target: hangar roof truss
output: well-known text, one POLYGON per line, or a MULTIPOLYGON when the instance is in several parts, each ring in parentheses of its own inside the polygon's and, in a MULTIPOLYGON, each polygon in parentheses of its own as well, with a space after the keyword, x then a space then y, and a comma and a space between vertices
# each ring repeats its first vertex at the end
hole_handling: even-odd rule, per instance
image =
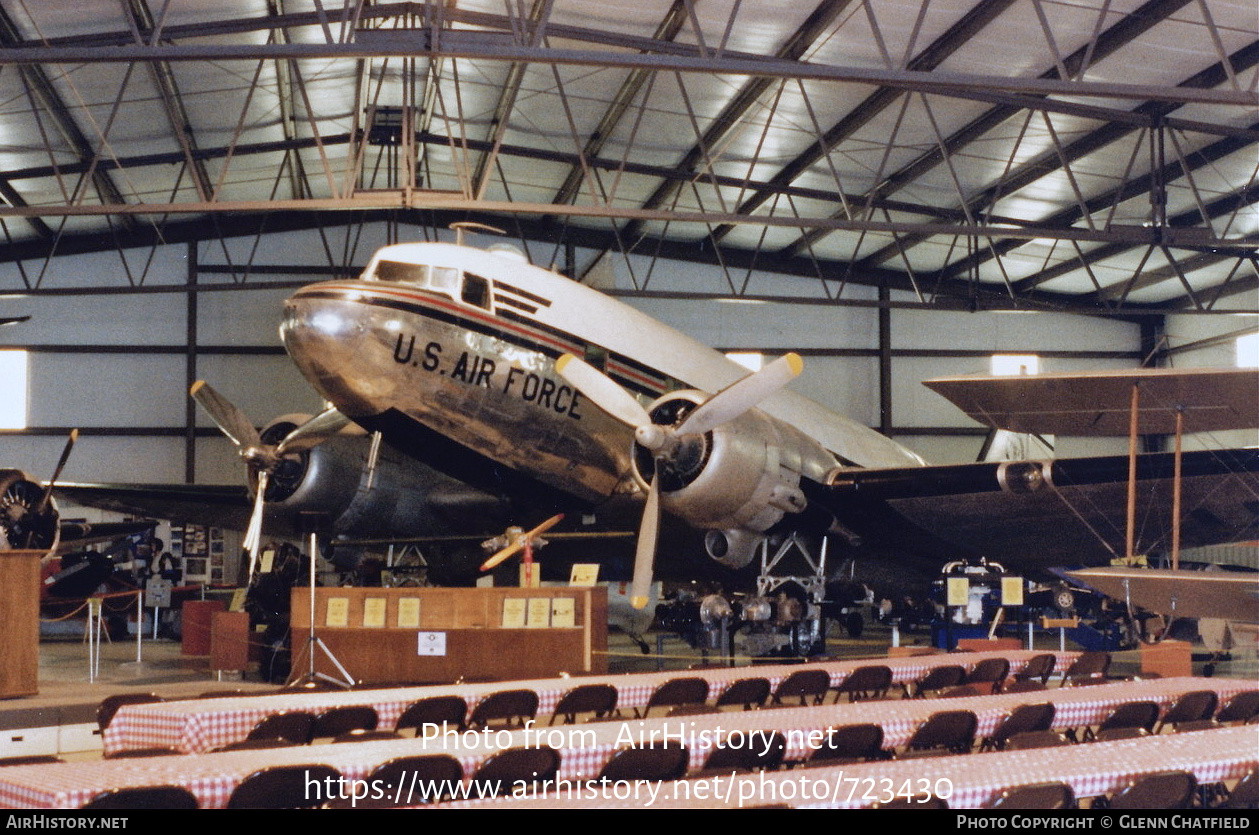
MULTIPOLYGON (((985 0, 876 3, 865 0, 647 0, 625 5, 576 0, 447 0, 443 2, 280 0, 81 0, 72 5, 0 0, 0 257, 23 264, 21 291, 40 292, 38 261, 58 254, 387 218, 432 228, 465 217, 496 223, 559 259, 578 250, 714 263, 724 278, 699 296, 799 296, 844 304, 872 285, 921 305, 976 309, 1045 307, 1100 314, 1256 310, 1259 293, 1259 120, 1259 18, 1252 0, 985 0)), ((349 244, 326 250, 329 269, 346 269, 366 257, 349 244)), ((637 292, 654 293, 651 268, 631 269, 637 292)), ((565 264, 578 277, 595 262, 565 264)))

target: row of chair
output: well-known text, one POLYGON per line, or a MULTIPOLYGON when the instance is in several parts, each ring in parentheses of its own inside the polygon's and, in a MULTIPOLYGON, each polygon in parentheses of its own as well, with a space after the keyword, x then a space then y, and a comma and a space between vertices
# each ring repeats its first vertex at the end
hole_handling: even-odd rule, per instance
MULTIPOLYGON (((716 707, 741 706, 746 709, 798 699, 801 705, 809 703, 820 704, 831 689, 829 674, 821 668, 794 672, 773 689, 763 676, 738 680, 718 694, 716 707)), ((904 686, 905 694, 920 697, 959 685, 980 685, 980 692, 997 692, 1009 671, 1009 660, 1002 658, 990 658, 980 662, 969 673, 962 665, 946 665, 934 668, 920 681, 904 686)), ((590 713, 602 718, 616 711, 617 692, 613 684, 583 684, 563 695, 553 714, 571 723, 575 714, 590 713)), ((664 682, 653 693, 647 705, 634 711, 637 718, 647 717, 653 707, 668 707, 705 702, 709 694, 709 683, 700 677, 682 677, 664 682)), ((856 669, 835 688, 837 701, 845 697, 851 700, 883 698, 892 686, 891 669, 883 665, 871 665, 856 669)), ((527 690, 510 690, 492 694, 482 701, 484 711, 496 719, 509 707, 511 716, 536 717, 537 694, 527 690)), ((97 708, 97 725, 103 732, 123 705, 160 702, 164 699, 153 693, 126 693, 106 697, 97 708)), ((1055 658, 1051 653, 1035 657, 1018 678, 1046 678, 1053 668, 1055 658)), ((229 690, 202 694, 199 698, 239 695, 229 690)), ((475 727, 478 719, 474 714, 465 724, 475 727)), ((307 692, 302 686, 281 692, 307 692)))
MULTIPOLYGON (((372 792, 364 798, 328 797, 309 791, 311 778, 326 786, 338 786, 340 775, 327 766, 289 766, 258 771, 241 782, 227 802, 234 809, 290 809, 302 806, 357 806, 373 809, 387 806, 427 804, 445 797, 414 793, 415 788, 452 787, 463 780, 463 771, 457 759, 439 754, 420 757, 401 757, 375 768, 364 785, 406 788, 390 792, 372 792)), ((1136 778, 1111 796, 1095 798, 1093 806, 1116 810, 1153 810, 1186 809, 1194 804, 1197 781, 1189 771, 1162 771, 1136 778)), ((559 769, 559 754, 548 748, 538 749, 514 748, 485 763, 473 776, 473 784, 492 792, 492 787, 515 785, 515 780, 552 780, 559 769)), ((143 809, 197 809, 195 795, 179 785, 113 789, 95 797, 82 809, 102 810, 143 809)), ((685 770, 685 749, 676 746, 651 749, 624 749, 624 753, 647 752, 609 762, 603 772, 609 779, 634 780, 648 771, 659 780, 677 780, 685 770)), ((1042 782, 1008 788, 987 807, 1006 810, 1052 810, 1075 809, 1077 797, 1067 782, 1042 782)), ((1256 809, 1259 805, 1259 770, 1252 770, 1230 789, 1222 788, 1208 805, 1217 809, 1256 809)), ((900 804, 883 804, 886 810, 896 805, 908 809, 947 809, 947 802, 936 798, 908 798, 900 804)), ((714 753, 704 771, 724 772, 744 764, 734 759, 718 763, 719 752, 714 753)))
MULTIPOLYGON (((772 689, 767 678, 755 677, 738 680, 719 694, 715 706, 741 706, 746 709, 798 699, 801 705, 809 703, 820 704, 831 689, 829 673, 821 669, 796 671, 772 689)), ((975 685, 981 693, 999 691, 1011 668, 1008 659, 998 657, 983 660, 968 672, 962 665, 945 665, 934 668, 918 681, 902 685, 906 696, 921 697, 963 685, 975 685)), ((617 692, 613 684, 584 684, 564 694, 553 714, 570 723, 576 713, 591 713, 599 717, 611 715, 616 711, 617 692)), ((892 670, 882 664, 857 668, 835 688, 837 702, 846 696, 850 701, 885 697, 892 686, 892 670)), ((645 707, 635 710, 636 718, 646 717, 653 707, 667 707, 704 702, 709 694, 709 682, 699 677, 684 677, 667 681, 658 687, 645 707)), ((511 715, 535 718, 537 697, 533 691, 513 690, 493 694, 482 702, 487 712, 502 711, 510 701, 511 715)), ((97 708, 97 725, 103 732, 119 708, 125 705, 164 701, 155 693, 125 693, 106 697, 97 708)), ((1055 664, 1054 654, 1044 654, 1033 658, 1015 678, 1019 680, 1047 680, 1055 664)), ((1085 653, 1068 672, 1068 678, 1088 657, 1110 661, 1106 653, 1085 653)), ((216 691, 202 694, 199 698, 241 695, 230 691, 216 691)), ((282 692, 307 692, 307 686, 288 688, 282 692)), ((475 727, 478 719, 474 715, 465 724, 475 727)), ((1093 671, 1095 664, 1084 665, 1093 671)))
MULTIPOLYGON (((393 759, 372 770, 365 785, 395 788, 392 792, 373 792, 362 798, 323 795, 309 791, 312 779, 322 786, 339 786, 340 775, 331 767, 316 765, 288 766, 259 770, 240 783, 229 799, 229 808, 293 808, 326 805, 377 808, 400 805, 419 805, 445 799, 450 795, 415 792, 458 785, 464 777, 458 760, 442 754, 393 759)), ((1194 774, 1170 769, 1135 778, 1115 794, 1094 799, 1092 807, 1119 810, 1159 810, 1192 807, 1198 787, 1194 774)), ((559 755, 551 748, 511 749, 486 762, 473 776, 473 785, 488 795, 497 787, 517 785, 516 780, 552 780, 559 769, 559 755)), ((601 772, 608 779, 679 779, 685 771, 685 749, 675 745, 625 750, 601 772)), ((109 790, 92 799, 82 808, 97 810, 138 809, 196 809, 196 797, 182 787, 166 785, 109 790)), ((1012 810, 1056 810, 1076 808, 1076 796, 1070 785, 1058 781, 1015 786, 1003 791, 988 808, 1012 810)), ((1209 807, 1225 809, 1259 809, 1259 769, 1253 769, 1230 789, 1222 787, 1207 795, 1209 807)), ((883 808, 947 808, 947 802, 938 798, 910 798, 898 803, 879 804, 883 808)), ((720 762, 716 751, 705 769, 718 774, 743 764, 734 760, 720 762)))
MULTIPOLYGON (((338 787, 339 775, 325 766, 309 765, 264 769, 241 782, 228 803, 233 808, 287 808, 306 805, 345 804, 349 798, 309 795, 310 781, 338 787)), ((553 779, 559 768, 561 754, 553 749, 531 747, 502 751, 491 757, 472 775, 474 793, 487 797, 495 787, 553 779)), ((689 755, 686 749, 674 744, 621 749, 602 768, 599 778, 608 780, 678 780, 686 774, 689 755)), ((938 711, 919 726, 898 758, 969 752, 973 746, 977 721, 970 711, 938 711)), ((887 759, 894 755, 883 748, 883 729, 876 723, 835 727, 804 765, 811 767, 887 759)), ((400 786, 405 776, 413 787, 455 785, 464 777, 458 761, 443 754, 395 759, 377 768, 368 779, 368 785, 400 786)), ((717 746, 704 764, 703 773, 728 773, 778 769, 782 763, 786 746, 782 732, 769 731, 753 745, 717 746)), ((1192 800, 1195 784, 1183 791, 1184 778, 1154 777, 1149 785, 1141 780, 1098 804, 1120 808, 1179 808, 1186 790, 1192 800), (1172 805, 1152 807, 1149 792, 1172 805)), ((1020 738, 1048 731, 1053 715, 1053 704, 1020 706, 980 748, 1020 748, 1020 738), (1027 714, 1021 722, 1013 719, 1021 713, 1027 714)), ((137 788, 109 792, 93 801, 93 808, 191 808, 185 791, 171 787, 156 787, 151 795, 137 788)), ((996 804, 1005 808, 1070 808, 1075 798, 1067 791, 1042 784, 1008 790, 996 804)), ((1208 794, 1235 808, 1252 807, 1259 801, 1259 781, 1252 773, 1229 792, 1221 787, 1208 794)), ((442 798, 416 795, 411 789, 386 797, 376 796, 353 801, 357 805, 416 805, 442 798)))
MULTIPOLYGON (((466 776, 457 758, 441 754, 400 757, 377 766, 361 784, 358 798, 334 767, 315 763, 267 767, 250 774, 235 787, 228 799, 227 809, 281 809, 327 807, 380 808, 421 805, 457 796, 482 798, 510 792, 519 787, 553 781, 561 764, 560 752, 544 745, 506 749, 491 756, 473 772, 469 786, 462 793, 458 788, 466 776)), ((687 770, 689 754, 684 747, 673 744, 620 749, 603 767, 598 779, 612 781, 681 779, 687 770)), ((198 806, 195 796, 180 786, 164 785, 118 789, 102 792, 82 807, 88 809, 192 809, 198 806)))
MULTIPOLYGON (((889 666, 873 664, 856 668, 836 686, 832 687, 830 674, 822 668, 798 670, 790 674, 772 689, 768 679, 759 677, 740 679, 724 689, 714 702, 714 707, 741 706, 746 710, 771 705, 775 706, 797 703, 801 706, 822 704, 833 690, 836 704, 846 698, 849 702, 885 698, 893 685, 893 675, 889 666)), ((962 665, 946 665, 934 668, 915 684, 905 686, 905 694, 920 697, 956 686, 976 687, 975 693, 995 692, 1008 673, 1010 662, 1002 657, 981 661, 968 673, 962 665)), ((644 707, 635 711, 636 718, 646 718, 653 708, 674 708, 705 703, 708 697, 708 683, 705 679, 684 677, 666 681, 655 690, 644 707)))
MULTIPOLYGON (((1094 798, 1090 804, 1092 808, 1106 808, 1118 810, 1166 810, 1190 808, 1193 804, 1197 782, 1192 772, 1168 770, 1143 775, 1130 781, 1113 795, 1094 798)), ((1002 792, 989 808, 1012 810, 1058 810, 1077 808, 1077 797, 1069 784, 1058 782, 1046 782, 1013 787, 1002 792)))
MULTIPOLYGON (((293 710, 264 718, 237 747, 263 747, 263 743, 306 744, 313 739, 330 738, 346 741, 396 736, 429 724, 454 728, 518 727, 536 716, 538 699, 534 690, 520 689, 494 692, 478 703, 469 717, 466 701, 454 695, 431 697, 412 704, 403 713, 392 731, 379 731, 376 711, 370 706, 335 707, 318 715, 293 710)), ((746 709, 798 699, 801 705, 821 703, 830 689, 829 675, 823 670, 801 670, 790 675, 772 692, 767 678, 743 678, 725 689, 712 707, 707 706, 708 682, 698 676, 670 679, 655 690, 645 706, 635 710, 635 717, 647 717, 654 708, 670 708, 670 714, 718 710, 729 705, 746 709)), ((1259 690, 1241 692, 1218 711, 1215 691, 1203 690, 1185 694, 1160 719, 1158 706, 1151 701, 1121 704, 1097 729, 1084 728, 1081 738, 1069 733, 1071 741, 1122 737, 1138 729, 1158 733, 1166 727, 1193 729, 1249 721, 1259 715, 1259 690)), ((616 688, 600 683, 575 686, 560 699, 550 720, 574 723, 582 715, 596 720, 618 717, 616 688)), ((950 677, 934 677, 935 670, 919 682, 912 695, 920 697, 942 685, 941 695, 973 695, 980 680, 997 689, 1004 677, 1001 667, 980 662, 971 673, 980 677, 957 686, 950 677)), ((889 668, 876 665, 857 669, 837 688, 836 702, 847 695, 851 701, 883 695, 892 682, 889 668)), ((1016 733, 1048 731, 1053 717, 1052 704, 1024 705, 1002 724, 1017 729, 997 733, 997 748, 1016 733)), ((107 697, 97 714, 104 727, 121 704, 157 700, 156 696, 130 694, 107 697)), ((151 755, 171 750, 120 751, 113 756, 151 755)))
MULTIPOLYGON (((1217 710, 1218 694, 1212 690, 1198 690, 1184 694, 1163 714, 1158 704, 1151 701, 1135 701, 1118 705, 1095 730, 1090 726, 1081 731, 1079 741, 1119 739, 1160 733, 1169 727, 1176 731, 1202 730, 1229 724, 1242 724, 1259 718, 1259 690, 1244 691, 1235 695, 1217 710)), ((1078 741, 1073 730, 1067 734, 1071 741, 1078 741)))
POLYGON ((1259 716, 1259 690, 1244 691, 1233 696, 1217 712, 1218 696, 1212 689, 1186 692, 1161 716, 1158 704, 1151 701, 1135 701, 1118 705, 1095 728, 1091 726, 1059 732, 1053 730, 1055 707, 1053 703, 1032 703, 1018 706, 1006 716, 990 736, 981 741, 979 750, 1025 749, 1058 745, 1081 741, 1108 741, 1160 733, 1169 727, 1176 731, 1189 731, 1253 721, 1259 716))

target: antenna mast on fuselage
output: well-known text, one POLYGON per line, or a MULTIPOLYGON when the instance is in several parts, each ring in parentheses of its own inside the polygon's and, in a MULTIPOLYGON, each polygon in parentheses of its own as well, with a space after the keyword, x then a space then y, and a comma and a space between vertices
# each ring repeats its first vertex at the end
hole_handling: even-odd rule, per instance
POLYGON ((463 246, 464 242, 465 233, 471 231, 489 232, 495 234, 505 236, 506 234, 505 230, 486 224, 470 221, 460 221, 449 224, 449 228, 456 232, 456 245, 463 246))

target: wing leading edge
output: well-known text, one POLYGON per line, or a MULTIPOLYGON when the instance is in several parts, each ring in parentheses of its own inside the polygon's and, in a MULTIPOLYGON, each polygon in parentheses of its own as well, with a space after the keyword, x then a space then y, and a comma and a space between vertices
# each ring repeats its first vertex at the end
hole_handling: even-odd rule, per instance
POLYGON ((1145 434, 1171 434, 1177 431, 1177 416, 1182 420, 1184 432, 1210 432, 1259 426, 1259 370, 1195 368, 1191 369, 1135 369, 1118 371, 1010 376, 965 375, 927 380, 923 384, 950 400, 973 419, 990 426, 1015 432, 1078 436, 1127 436, 1131 429, 1134 387, 1139 431, 1145 434))
POLYGON ((248 521, 252 502, 248 489, 243 485, 126 484, 92 483, 58 483, 55 489, 56 494, 78 504, 131 515, 243 530, 248 521))

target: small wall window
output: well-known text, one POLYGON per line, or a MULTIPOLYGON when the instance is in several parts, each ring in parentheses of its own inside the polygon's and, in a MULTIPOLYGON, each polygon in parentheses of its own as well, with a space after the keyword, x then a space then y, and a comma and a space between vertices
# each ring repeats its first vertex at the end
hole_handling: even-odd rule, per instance
POLYGON ((725 355, 733 361, 754 372, 758 371, 764 366, 764 354, 757 352, 730 352, 725 355))
POLYGON ((998 354, 991 357, 991 374, 995 376, 1009 376, 1034 375, 1039 373, 1039 359, 1038 355, 1022 354, 998 354))
POLYGON ((1240 368, 1259 368, 1259 332, 1237 338, 1236 344, 1236 365, 1240 368))
POLYGON ((0 429, 27 429, 28 393, 28 354, 26 350, 12 349, 0 350, 0 429))

